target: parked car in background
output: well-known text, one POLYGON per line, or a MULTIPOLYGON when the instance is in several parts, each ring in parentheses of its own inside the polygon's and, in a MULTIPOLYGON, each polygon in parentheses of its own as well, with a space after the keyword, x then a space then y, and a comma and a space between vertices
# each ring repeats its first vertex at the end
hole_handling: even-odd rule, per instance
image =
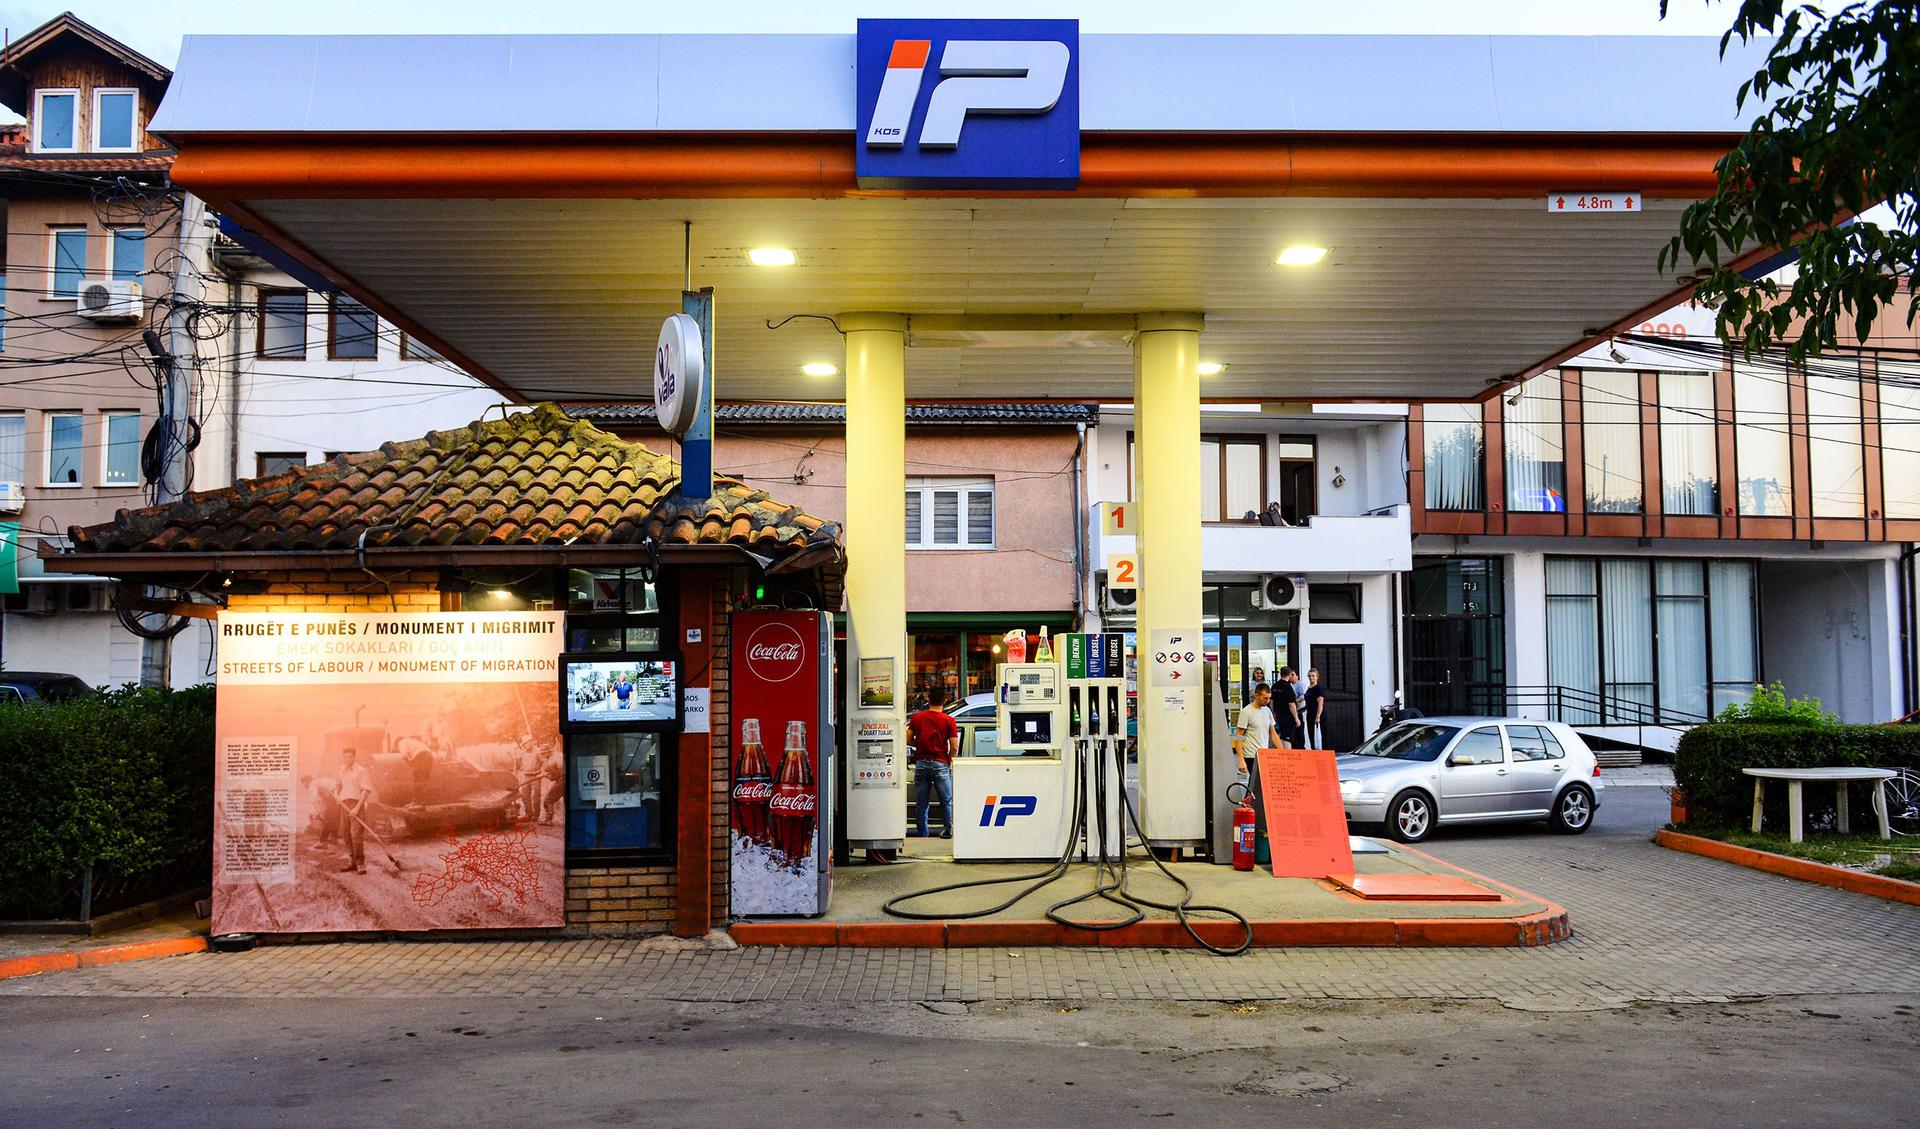
POLYGON ((1402 721, 1375 735, 1353 753, 1336 757, 1344 808, 1351 823, 1384 823, 1389 835, 1409 844, 1427 838, 1438 825, 1545 819, 1554 831, 1576 835, 1589 829, 1604 791, 1596 758, 1578 734, 1563 724, 1532 719, 1455 716, 1402 721))
POLYGON ((997 705, 993 693, 975 693, 950 703, 943 710, 961 722, 985 720, 992 721, 997 717, 997 705))
POLYGON ((0 671, 0 704, 27 702, 57 702, 85 696, 93 692, 93 688, 76 676, 61 673, 0 671))

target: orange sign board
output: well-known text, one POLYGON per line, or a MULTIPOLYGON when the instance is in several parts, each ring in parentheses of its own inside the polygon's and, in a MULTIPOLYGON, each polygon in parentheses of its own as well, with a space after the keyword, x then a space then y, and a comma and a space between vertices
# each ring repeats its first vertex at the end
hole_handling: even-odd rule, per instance
POLYGON ((1264 811, 1273 872, 1276 877, 1313 878, 1352 877, 1355 872, 1333 750, 1264 749, 1258 751, 1259 791, 1264 811))

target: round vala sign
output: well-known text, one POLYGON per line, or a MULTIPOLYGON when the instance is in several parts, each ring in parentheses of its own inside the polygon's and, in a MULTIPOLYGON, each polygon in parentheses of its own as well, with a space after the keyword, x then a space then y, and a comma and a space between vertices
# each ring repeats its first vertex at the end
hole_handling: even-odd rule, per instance
POLYGON ((699 323, 690 315, 679 313, 668 316, 663 322, 658 339, 653 374, 653 390, 657 418, 663 429, 674 435, 683 435, 693 422, 698 408, 705 398, 707 378, 704 348, 699 323))

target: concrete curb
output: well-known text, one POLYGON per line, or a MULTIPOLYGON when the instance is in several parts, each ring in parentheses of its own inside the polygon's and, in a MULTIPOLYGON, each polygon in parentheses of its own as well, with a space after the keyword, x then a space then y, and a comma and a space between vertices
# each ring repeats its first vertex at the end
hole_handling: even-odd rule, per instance
POLYGON ((207 951, 207 938, 197 937, 166 938, 52 953, 36 954, 0 959, 0 980, 45 973, 207 951))
POLYGON ((1655 833, 1657 845, 1787 877, 1905 904, 1920 905, 1920 884, 1851 870, 1845 868, 1727 843, 1712 839, 1663 829, 1655 833))

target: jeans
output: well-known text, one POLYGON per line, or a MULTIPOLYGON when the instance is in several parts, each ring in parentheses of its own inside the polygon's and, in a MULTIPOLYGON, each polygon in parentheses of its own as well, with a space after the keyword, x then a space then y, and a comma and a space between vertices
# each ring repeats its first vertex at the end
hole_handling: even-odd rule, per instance
POLYGON ((932 796, 936 794, 941 807, 946 833, 950 835, 953 829, 951 765, 946 762, 921 760, 916 762, 917 834, 921 837, 928 836, 928 812, 932 796))

